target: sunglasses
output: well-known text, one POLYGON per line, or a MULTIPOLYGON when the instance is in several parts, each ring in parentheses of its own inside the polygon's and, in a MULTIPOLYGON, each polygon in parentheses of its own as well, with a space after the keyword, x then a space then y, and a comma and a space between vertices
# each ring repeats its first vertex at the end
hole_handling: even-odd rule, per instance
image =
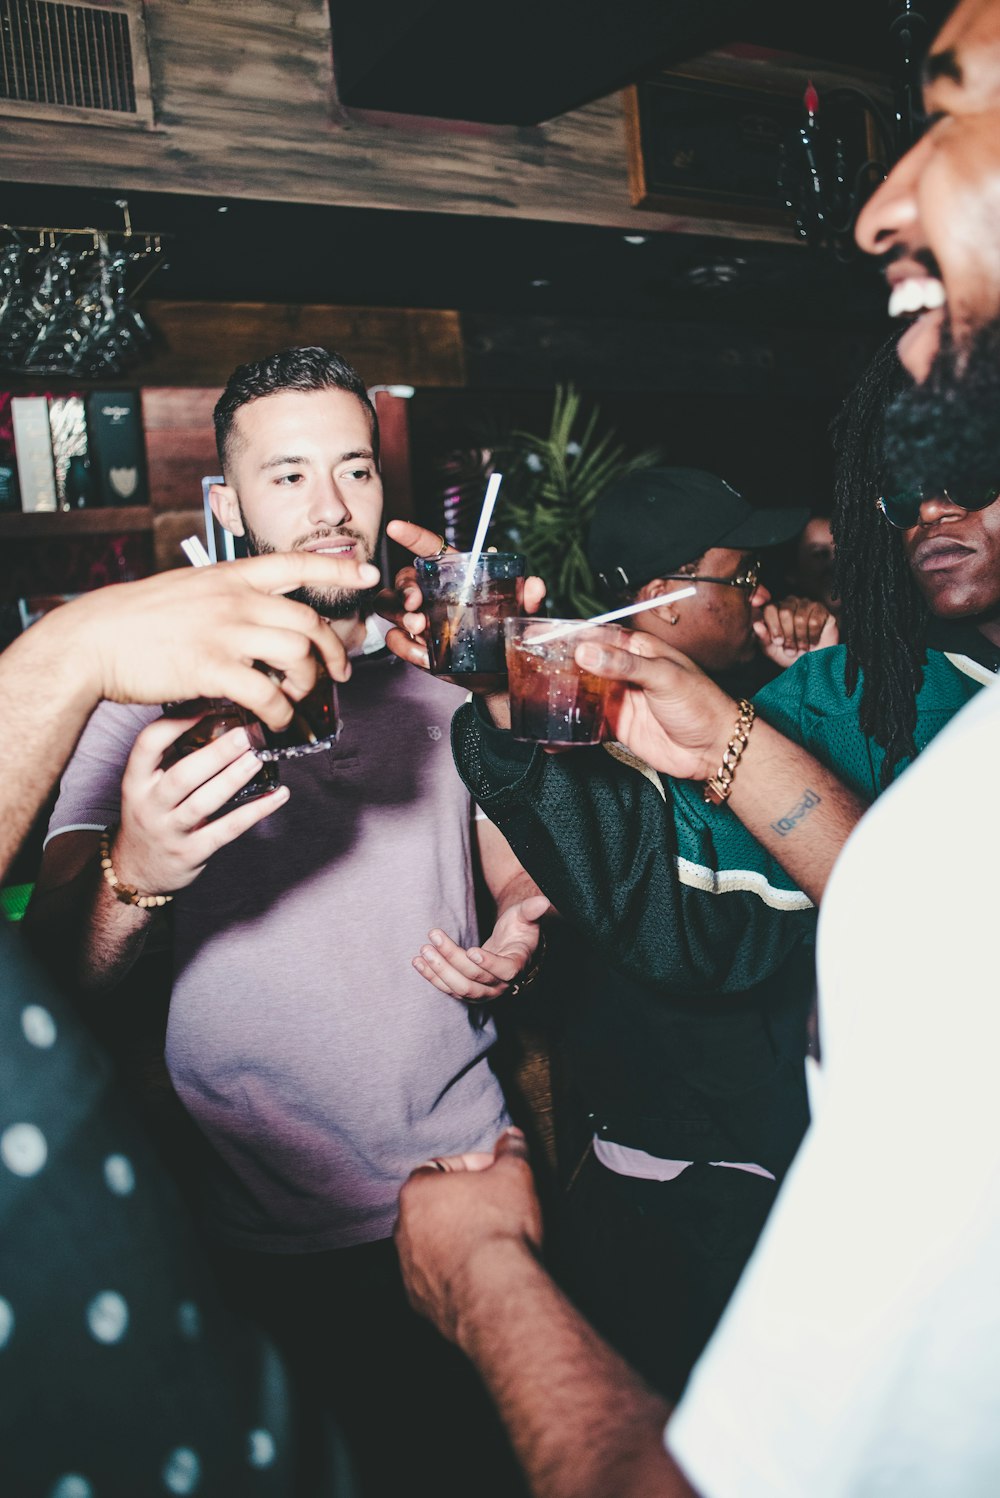
POLYGON ((746 570, 730 578, 724 578, 687 573, 668 574, 663 577, 662 581, 682 581, 690 583, 709 583, 741 589, 752 595, 759 584, 761 565, 759 559, 754 559, 746 565, 746 570))
MULTIPOLYGON (((890 496, 880 496, 875 505, 893 527, 903 530, 913 529, 920 521, 920 507, 928 496, 921 490, 913 490, 890 496)), ((991 506, 1000 496, 1000 489, 990 488, 982 498, 957 500, 948 490, 942 490, 942 497, 951 504, 966 511, 979 511, 991 506)))

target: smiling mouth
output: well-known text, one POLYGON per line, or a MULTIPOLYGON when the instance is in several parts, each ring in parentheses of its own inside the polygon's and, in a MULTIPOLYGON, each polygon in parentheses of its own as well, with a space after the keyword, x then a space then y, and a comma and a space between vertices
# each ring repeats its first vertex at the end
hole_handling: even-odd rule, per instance
POLYGON ((927 311, 934 311, 946 305, 947 297, 943 283, 938 278, 927 276, 911 276, 901 280, 891 288, 888 306, 888 316, 893 319, 916 317, 927 311))
POLYGON ((356 541, 349 539, 336 540, 329 538, 321 542, 308 545, 302 549, 321 555, 344 556, 351 554, 357 545, 356 541))
POLYGON ((925 377, 937 352, 942 329, 947 313, 947 297, 943 283, 938 277, 924 274, 902 276, 892 285, 888 307, 889 317, 906 324, 897 341, 897 354, 904 367, 919 381, 925 377))

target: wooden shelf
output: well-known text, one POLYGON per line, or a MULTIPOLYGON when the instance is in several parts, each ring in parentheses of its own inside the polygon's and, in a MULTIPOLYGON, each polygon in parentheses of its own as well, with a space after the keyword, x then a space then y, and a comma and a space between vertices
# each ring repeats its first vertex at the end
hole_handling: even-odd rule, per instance
POLYGON ((115 534, 148 532, 152 530, 152 509, 148 506, 98 507, 62 512, 0 513, 0 539, 54 539, 82 534, 115 534))

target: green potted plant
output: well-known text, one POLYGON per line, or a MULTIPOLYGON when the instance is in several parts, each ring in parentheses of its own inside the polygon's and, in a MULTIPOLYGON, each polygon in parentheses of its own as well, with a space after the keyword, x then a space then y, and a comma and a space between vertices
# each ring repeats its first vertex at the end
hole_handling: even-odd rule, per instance
POLYGON ((586 539, 595 502, 611 482, 630 472, 655 465, 662 457, 655 448, 629 455, 612 428, 599 429, 599 407, 584 413, 582 397, 572 384, 556 387, 550 428, 545 436, 518 430, 493 448, 491 466, 505 474, 496 509, 492 540, 525 553, 528 573, 543 576, 548 586, 547 611, 555 617, 583 617, 601 611, 594 578, 586 556, 586 539))

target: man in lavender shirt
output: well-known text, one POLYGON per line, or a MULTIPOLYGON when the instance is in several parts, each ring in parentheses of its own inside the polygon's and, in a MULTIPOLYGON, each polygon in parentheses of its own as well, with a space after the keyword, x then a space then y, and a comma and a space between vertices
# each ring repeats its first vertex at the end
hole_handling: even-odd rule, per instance
MULTIPOLYGON (((493 1420, 463 1362, 405 1306, 391 1235, 400 1185, 426 1158, 489 1144, 509 1118, 489 1060, 493 1022, 428 989, 410 957, 430 928, 460 931, 464 947, 476 942, 472 862, 476 855, 497 905, 497 924, 487 944, 509 981, 532 962, 544 900, 491 823, 477 819, 451 761, 448 726, 460 693, 449 684, 409 670, 384 648, 369 594, 307 592, 303 598, 326 617, 354 661, 351 681, 341 689, 342 737, 327 751, 283 762, 281 788, 215 818, 215 814, 260 768, 239 728, 164 769, 163 754, 188 725, 152 709, 105 704, 95 715, 65 773, 50 828, 31 921, 36 932, 73 930, 76 978, 87 991, 109 990, 132 968, 157 920, 157 908, 135 904, 134 893, 172 896, 174 975, 165 1055, 175 1090, 212 1147, 202 1197, 224 1276, 240 1306, 268 1324, 314 1393, 335 1402, 368 1493, 390 1490, 383 1417, 387 1405, 415 1463, 423 1441, 440 1492, 452 1491, 434 1436, 433 1410, 458 1398, 469 1412, 469 1439, 488 1440, 493 1420), (117 891, 103 877, 96 852, 106 828, 117 891)), ((376 418, 359 375, 325 349, 295 349, 236 370, 215 411, 224 482, 211 494, 216 516, 255 552, 306 550, 366 562, 375 554, 383 512, 376 418)), ((511 1491, 503 1460, 480 1451, 476 1467, 496 1465, 498 1491, 511 1491)), ((460 1449, 453 1450, 455 1492, 467 1478, 460 1449)))

